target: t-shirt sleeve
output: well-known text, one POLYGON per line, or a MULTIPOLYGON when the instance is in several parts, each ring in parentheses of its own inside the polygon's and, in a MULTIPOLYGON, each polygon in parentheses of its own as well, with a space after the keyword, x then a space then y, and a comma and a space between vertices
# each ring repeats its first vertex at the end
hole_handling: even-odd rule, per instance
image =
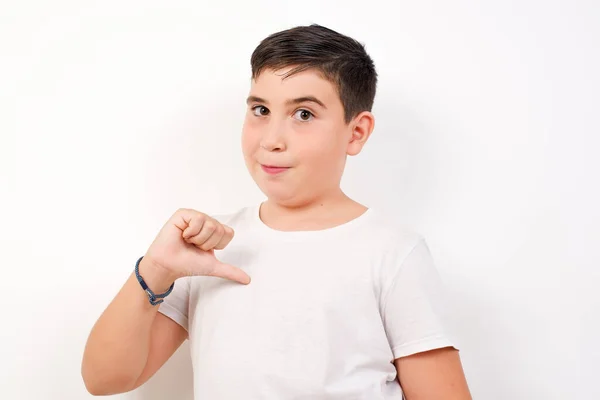
POLYGON ((424 238, 419 237, 416 243, 400 263, 393 276, 384 294, 382 316, 385 330, 395 359, 430 350, 447 347, 454 347, 445 330, 443 319, 444 312, 443 307, 444 298, 442 284, 427 244, 424 238))
POLYGON ((190 277, 184 277, 176 280, 174 286, 173 290, 164 300, 159 306, 159 312, 170 318, 188 331, 188 323, 190 288, 190 277))

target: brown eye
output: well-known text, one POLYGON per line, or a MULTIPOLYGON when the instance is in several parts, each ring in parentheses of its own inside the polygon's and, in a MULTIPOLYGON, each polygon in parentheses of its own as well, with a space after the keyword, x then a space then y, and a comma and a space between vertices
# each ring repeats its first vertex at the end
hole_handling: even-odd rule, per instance
POLYGON ((254 115, 259 116, 265 116, 269 114, 269 110, 265 107, 263 106, 256 106, 252 108, 254 115))
POLYGON ((296 119, 298 119, 301 121, 309 121, 312 119, 313 115, 310 111, 302 109, 297 111, 296 111, 295 115, 296 119))

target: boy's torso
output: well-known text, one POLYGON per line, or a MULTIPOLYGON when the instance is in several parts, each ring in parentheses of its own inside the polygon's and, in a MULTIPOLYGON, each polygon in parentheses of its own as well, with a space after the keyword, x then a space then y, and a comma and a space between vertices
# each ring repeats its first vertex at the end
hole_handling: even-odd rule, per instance
POLYGON ((213 277, 194 277, 190 284, 189 334, 194 368, 196 398, 203 399, 401 399, 402 395, 396 380, 392 354, 381 319, 382 266, 386 255, 373 251, 373 237, 365 236, 360 229, 342 231, 335 235, 289 240, 262 236, 270 232, 257 232, 252 224, 231 222, 237 235, 226 249, 216 253, 220 260, 243 269, 251 276, 252 282, 248 286, 213 277))

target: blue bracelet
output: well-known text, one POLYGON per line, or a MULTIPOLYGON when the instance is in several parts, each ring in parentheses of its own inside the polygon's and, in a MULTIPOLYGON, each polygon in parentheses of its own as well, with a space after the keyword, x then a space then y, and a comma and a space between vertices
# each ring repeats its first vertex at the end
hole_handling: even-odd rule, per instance
POLYGON ((170 294, 174 287, 174 281, 170 287, 165 293, 159 294, 155 294, 148 286, 145 282, 142 277, 139 273, 139 265, 144 256, 142 256, 137 260, 135 267, 135 271, 136 277, 142 288, 147 294, 149 298, 149 302, 153 305, 157 305, 163 302, 165 300, 161 300, 170 294))

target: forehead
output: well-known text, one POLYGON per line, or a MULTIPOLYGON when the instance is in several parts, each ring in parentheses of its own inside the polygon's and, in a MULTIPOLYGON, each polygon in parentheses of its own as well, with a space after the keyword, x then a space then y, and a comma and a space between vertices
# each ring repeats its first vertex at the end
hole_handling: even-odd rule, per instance
POLYGON ((311 69, 296 73, 286 77, 286 74, 294 67, 287 67, 276 71, 272 69, 266 69, 260 73, 258 77, 252 80, 251 87, 251 94, 260 97, 276 102, 304 96, 313 96, 328 104, 339 102, 337 90, 333 83, 323 77, 319 71, 311 69))

